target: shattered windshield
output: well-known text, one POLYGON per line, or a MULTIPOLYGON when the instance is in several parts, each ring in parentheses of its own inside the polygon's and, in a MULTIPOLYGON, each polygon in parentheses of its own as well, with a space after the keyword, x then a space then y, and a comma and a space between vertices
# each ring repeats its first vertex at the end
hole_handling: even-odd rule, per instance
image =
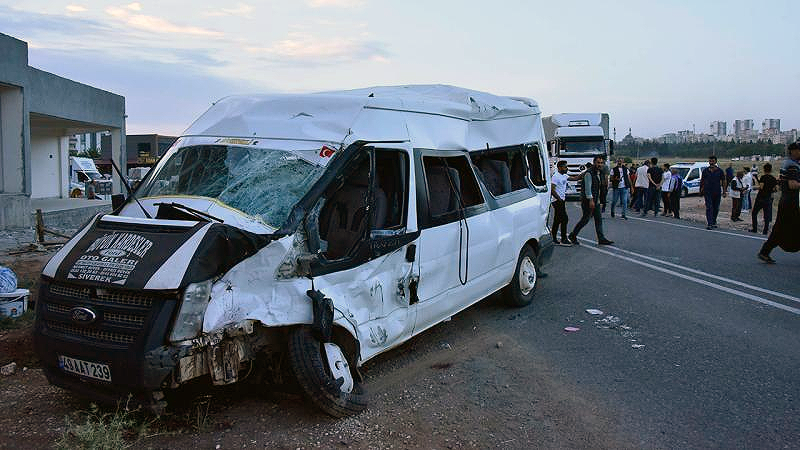
POLYGON ((175 195, 199 196, 218 200, 249 215, 259 217, 270 226, 279 228, 288 216, 294 204, 304 196, 324 171, 324 167, 312 164, 289 151, 218 145, 201 145, 172 149, 155 168, 153 175, 137 193, 140 198, 175 195))

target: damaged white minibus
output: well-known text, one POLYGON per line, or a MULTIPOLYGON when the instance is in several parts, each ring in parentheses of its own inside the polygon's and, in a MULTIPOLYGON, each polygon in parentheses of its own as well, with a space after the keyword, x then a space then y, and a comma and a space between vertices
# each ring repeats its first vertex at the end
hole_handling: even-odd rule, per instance
POLYGON ((547 221, 550 198, 546 148, 538 104, 529 99, 502 97, 455 87, 434 85, 386 87, 302 95, 235 96, 221 99, 189 127, 127 199, 116 196, 113 213, 95 216, 49 261, 42 273, 35 332, 36 348, 49 382, 103 402, 130 395, 155 409, 165 406, 165 396, 189 380, 206 379, 217 385, 292 373, 312 403, 337 418, 359 412, 366 404, 358 367, 375 355, 397 346, 502 288, 511 306, 529 305, 539 282, 538 272, 553 251, 547 221))

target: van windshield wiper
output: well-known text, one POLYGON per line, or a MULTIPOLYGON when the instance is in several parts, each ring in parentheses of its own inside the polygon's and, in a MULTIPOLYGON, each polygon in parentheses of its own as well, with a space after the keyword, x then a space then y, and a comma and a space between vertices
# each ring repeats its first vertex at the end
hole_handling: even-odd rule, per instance
POLYGON ((154 203, 154 206, 167 206, 175 209, 182 210, 191 214, 201 219, 208 221, 209 219, 216 221, 220 223, 224 223, 224 220, 221 219, 209 214, 190 207, 186 206, 182 204, 173 202, 167 203, 161 202, 163 203, 154 203))

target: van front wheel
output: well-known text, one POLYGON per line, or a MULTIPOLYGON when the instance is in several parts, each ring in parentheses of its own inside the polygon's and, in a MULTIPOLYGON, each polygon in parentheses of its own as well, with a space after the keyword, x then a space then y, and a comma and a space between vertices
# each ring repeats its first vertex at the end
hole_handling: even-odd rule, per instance
POLYGON ((366 408, 366 396, 362 387, 352 375, 352 370, 341 349, 335 343, 321 343, 314 335, 308 326, 300 326, 290 332, 288 344, 288 350, 291 367, 299 383, 307 397, 318 407, 326 413, 334 417, 339 418, 355 415, 366 408))
POLYGON ((534 296, 538 283, 538 270, 536 266, 536 255, 529 245, 525 245, 521 251, 517 263, 515 272, 510 284, 506 288, 506 296, 509 302, 512 306, 521 307, 530 304, 534 296))

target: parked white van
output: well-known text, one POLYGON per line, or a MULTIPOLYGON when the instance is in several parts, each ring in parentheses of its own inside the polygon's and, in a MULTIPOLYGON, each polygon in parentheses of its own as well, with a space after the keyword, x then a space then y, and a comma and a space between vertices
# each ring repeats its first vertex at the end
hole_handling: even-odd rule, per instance
POLYGON ((676 168, 679 174, 683 180, 682 197, 693 194, 699 194, 702 175, 704 169, 709 166, 708 162, 678 162, 671 165, 670 168, 676 168))
POLYGON ((37 310, 36 347, 50 383, 103 400, 130 394, 154 407, 163 407, 166 392, 201 376, 219 385, 236 382, 254 374, 279 376, 287 365, 313 403, 332 416, 346 416, 366 408, 358 367, 371 358, 402 343, 502 288, 511 306, 529 305, 539 282, 539 270, 553 250, 546 222, 550 200, 546 149, 538 105, 530 99, 501 97, 449 86, 399 86, 303 95, 238 96, 219 100, 188 129, 145 178, 131 199, 118 199, 113 213, 94 217, 44 267, 37 310))

